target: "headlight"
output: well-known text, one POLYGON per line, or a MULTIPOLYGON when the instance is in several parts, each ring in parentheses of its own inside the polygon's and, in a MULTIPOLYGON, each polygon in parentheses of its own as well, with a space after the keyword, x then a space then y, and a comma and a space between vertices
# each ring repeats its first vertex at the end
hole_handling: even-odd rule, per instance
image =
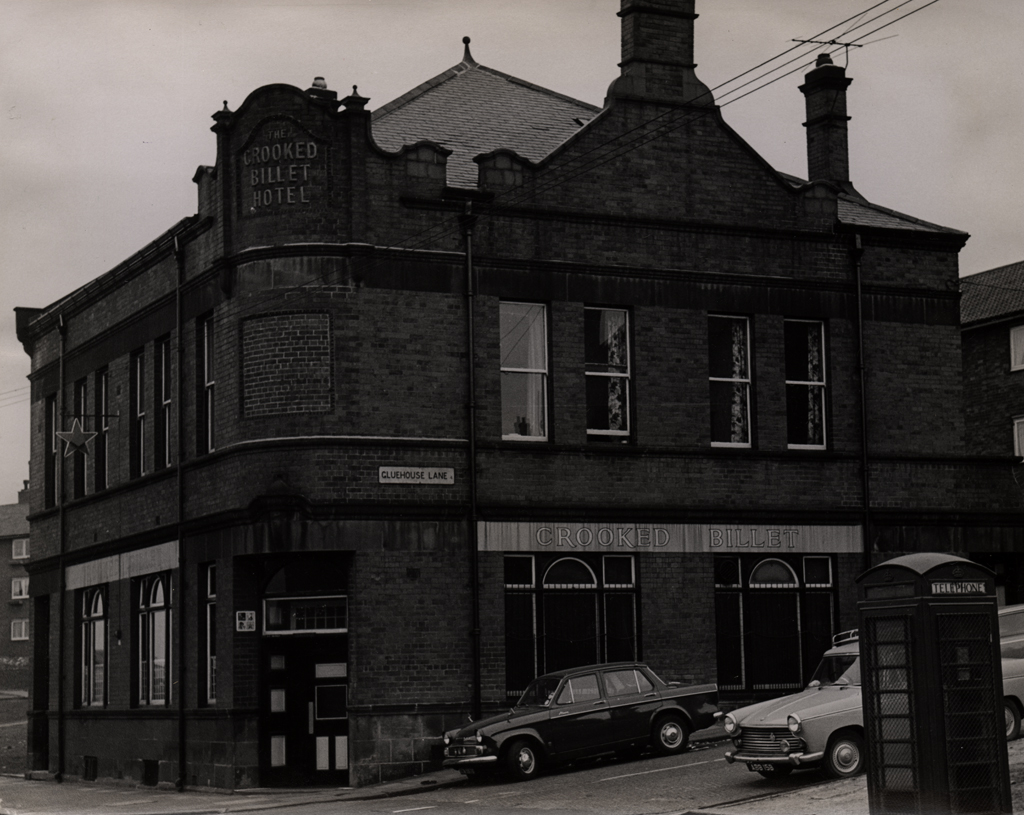
POLYGON ((730 713, 724 717, 724 728, 727 734, 732 735, 738 733, 740 728, 734 716, 730 713))
POLYGON ((788 728, 792 733, 796 734, 801 731, 802 727, 800 717, 794 714, 790 714, 787 718, 787 724, 788 728))
POLYGON ((449 745, 451 741, 451 734, 446 732, 443 736, 443 742, 445 745, 449 745))
POLYGON ((483 737, 478 730, 474 735, 474 738, 477 743, 480 744, 483 742, 483 737))

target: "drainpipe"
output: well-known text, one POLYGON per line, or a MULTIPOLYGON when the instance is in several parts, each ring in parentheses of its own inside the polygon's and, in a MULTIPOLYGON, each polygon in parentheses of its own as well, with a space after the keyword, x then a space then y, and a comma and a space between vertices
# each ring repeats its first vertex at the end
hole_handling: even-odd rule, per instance
MULTIPOLYGON (((58 449, 54 468, 55 473, 58 513, 58 559, 59 581, 58 618, 58 694, 57 701, 58 753, 55 780, 62 781, 65 767, 65 749, 66 741, 65 718, 65 639, 66 573, 65 563, 66 543, 66 533, 64 499, 64 458, 58 449)), ((58 424, 63 428, 66 337, 67 329, 63 314, 59 314, 57 323, 59 336, 59 377, 55 420, 53 430, 58 424)), ((58 444, 57 439, 52 439, 49 444, 58 444)))
POLYGON ((472 618, 471 637, 472 645, 473 681, 471 712, 473 719, 480 719, 482 706, 481 677, 480 617, 477 488, 476 457, 476 411, 475 388, 475 344, 474 321, 475 296, 472 239, 476 216, 472 214, 472 202, 467 202, 461 222, 465 239, 466 289, 468 442, 467 480, 469 493, 468 536, 471 588, 472 618))
POLYGON ((871 501, 868 443, 868 404, 866 386, 866 371, 864 349, 864 331, 862 280, 862 266, 863 246, 861 234, 857 232, 854 236, 854 258, 856 285, 858 368, 861 433, 861 471, 863 500, 862 517, 862 538, 863 568, 866 570, 872 567, 870 536, 870 526, 871 522, 870 505, 871 501))
POLYGON ((186 570, 184 531, 185 513, 183 472, 184 450, 184 411, 183 364, 185 355, 183 336, 183 301, 182 290, 185 274, 184 251, 179 244, 178 236, 174 237, 174 251, 177 270, 176 293, 176 392, 175 396, 177 411, 176 421, 177 435, 176 467, 178 555, 180 624, 178 628, 178 719, 179 775, 175 788, 180 792, 186 788, 186 761, 187 731, 185 707, 186 669, 185 626, 186 570))

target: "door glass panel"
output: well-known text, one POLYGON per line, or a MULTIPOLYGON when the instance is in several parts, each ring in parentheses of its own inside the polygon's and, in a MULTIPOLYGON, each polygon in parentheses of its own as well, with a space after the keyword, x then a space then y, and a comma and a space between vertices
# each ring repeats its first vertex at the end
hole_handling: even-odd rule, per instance
POLYGON ((335 770, 348 770, 348 740, 347 736, 335 736, 335 770))
POLYGON ((270 670, 284 670, 286 666, 284 655, 272 655, 270 658, 270 670))
POLYGON ((347 687, 343 685, 326 685, 316 687, 316 720, 343 719, 347 717, 347 687))
POLYGON ((615 697, 639 693, 636 676, 634 670, 623 670, 621 671, 609 671, 604 674, 606 692, 609 697, 615 697))
POLYGON ((285 740, 285 736, 281 735, 271 736, 271 765, 276 767, 281 766, 285 766, 286 762, 285 740))
POLYGON ((347 663, 330 663, 326 664, 317 664, 315 668, 315 678, 343 678, 347 676, 347 663))
POLYGON ((316 738, 316 770, 327 770, 330 768, 329 757, 329 737, 324 736, 316 738))
POLYGON ((270 706, 271 712, 276 713, 285 712, 286 708, 285 704, 286 696, 286 691, 283 689, 272 689, 270 692, 270 706))

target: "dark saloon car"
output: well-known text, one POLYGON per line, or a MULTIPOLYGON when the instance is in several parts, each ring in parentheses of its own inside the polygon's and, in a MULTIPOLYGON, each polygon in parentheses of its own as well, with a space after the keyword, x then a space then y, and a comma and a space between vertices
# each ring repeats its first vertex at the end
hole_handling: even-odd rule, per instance
POLYGON ((607 754, 632 754, 649 745, 665 756, 685 750, 690 733, 714 725, 718 696, 716 684, 688 685, 663 681, 644 663, 611 663, 573 668, 544 675, 533 681, 515 706, 505 713, 445 733, 444 766, 470 774, 481 770, 503 769, 516 781, 535 777, 543 765, 560 763, 607 754))

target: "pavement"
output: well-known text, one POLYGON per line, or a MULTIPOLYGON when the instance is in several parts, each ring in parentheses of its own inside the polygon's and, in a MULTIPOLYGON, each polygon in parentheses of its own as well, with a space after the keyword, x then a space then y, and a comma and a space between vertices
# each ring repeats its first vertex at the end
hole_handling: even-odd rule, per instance
MULTIPOLYGON (((389 798, 424 792, 429 789, 465 783, 465 777, 453 770, 441 770, 390 782, 359 788, 265 788, 233 791, 195 790, 176 791, 149 787, 69 780, 60 783, 50 780, 32 780, 19 775, 0 775, 0 815, 125 815, 198 815, 269 810, 319 803, 338 803, 389 798)), ((855 778, 825 783, 813 783, 794 787, 784 783, 760 796, 704 809, 688 811, 687 815, 868 815, 866 776, 862 775, 855 778)), ((1014 810, 1024 813, 1024 738, 1009 744, 1011 787, 1014 810)), ((691 741, 720 741, 727 738, 720 725, 692 734, 691 741)))

